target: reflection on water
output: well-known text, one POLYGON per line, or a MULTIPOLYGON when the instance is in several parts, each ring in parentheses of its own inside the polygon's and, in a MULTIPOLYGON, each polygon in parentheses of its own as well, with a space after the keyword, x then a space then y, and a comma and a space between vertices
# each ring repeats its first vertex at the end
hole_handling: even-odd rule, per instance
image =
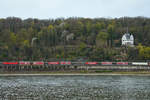
POLYGON ((29 97, 33 99, 31 100, 150 100, 150 77, 148 76, 30 76, 22 77, 16 76, 18 77, 0 77, 0 100, 1 100, 2 97, 14 96, 19 98, 24 97, 29 97))

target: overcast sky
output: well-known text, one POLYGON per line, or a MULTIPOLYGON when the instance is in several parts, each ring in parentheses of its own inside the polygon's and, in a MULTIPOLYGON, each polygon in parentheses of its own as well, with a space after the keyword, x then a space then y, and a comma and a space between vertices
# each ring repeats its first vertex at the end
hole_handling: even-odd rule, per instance
POLYGON ((62 17, 66 18, 71 17, 80 17, 93 18, 102 17, 111 18, 127 16, 131 17, 140 16, 150 17, 150 0, 0 0, 0 18, 13 17, 19 17, 24 19, 29 18, 34 18, 45 19, 62 17))

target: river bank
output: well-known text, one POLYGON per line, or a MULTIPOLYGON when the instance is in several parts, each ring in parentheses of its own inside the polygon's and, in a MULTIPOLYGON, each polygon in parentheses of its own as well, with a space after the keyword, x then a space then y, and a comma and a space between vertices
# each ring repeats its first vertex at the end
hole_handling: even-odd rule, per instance
POLYGON ((52 71, 54 72, 42 71, 38 72, 40 71, 31 71, 29 72, 0 72, 0 76, 52 76, 59 75, 57 76, 62 75, 66 75, 70 76, 79 75, 146 75, 150 76, 150 71, 101 71, 97 72, 85 71, 69 71, 71 72, 67 71, 54 71, 56 72, 52 71))

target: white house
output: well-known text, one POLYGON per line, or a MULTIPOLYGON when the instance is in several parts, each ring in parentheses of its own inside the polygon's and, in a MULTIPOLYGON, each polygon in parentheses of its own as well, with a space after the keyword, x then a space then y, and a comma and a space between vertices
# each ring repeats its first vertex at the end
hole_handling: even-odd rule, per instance
POLYGON ((126 33, 122 36, 122 45, 129 46, 134 46, 134 38, 132 34, 126 33))

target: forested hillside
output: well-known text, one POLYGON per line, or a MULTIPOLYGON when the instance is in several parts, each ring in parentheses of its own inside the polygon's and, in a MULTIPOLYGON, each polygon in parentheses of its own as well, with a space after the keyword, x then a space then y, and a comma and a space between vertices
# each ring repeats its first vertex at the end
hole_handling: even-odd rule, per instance
POLYGON ((43 20, 35 19, 27 19, 23 20, 19 18, 14 17, 10 17, 5 19, 0 19, 0 61, 7 60, 49 60, 53 59, 74 60, 82 60, 80 59, 95 61, 101 61, 105 60, 109 61, 124 60, 124 61, 131 60, 150 60, 150 18, 140 17, 132 18, 128 17, 124 17, 115 19, 99 18, 92 19, 84 18, 71 18, 63 19, 63 18, 43 20), (121 47, 121 38, 123 34, 127 32, 127 26, 130 34, 131 32, 135 39, 135 47, 121 47))

